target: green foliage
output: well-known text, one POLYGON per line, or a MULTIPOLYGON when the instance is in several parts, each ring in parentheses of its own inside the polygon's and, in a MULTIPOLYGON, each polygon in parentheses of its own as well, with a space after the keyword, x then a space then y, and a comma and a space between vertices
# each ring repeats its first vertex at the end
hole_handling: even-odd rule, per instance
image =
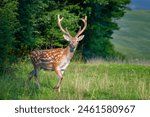
POLYGON ((39 14, 40 15, 43 10, 43 9, 49 7, 45 4, 44 4, 42 0, 38 1, 39 0, 19 0, 18 12, 19 14, 18 20, 19 20, 21 27, 20 25, 20 30, 18 30, 17 34, 16 32, 17 37, 16 35, 16 51, 15 49, 16 54, 20 57, 22 57, 28 54, 31 50, 32 49, 39 45, 40 41, 41 42, 40 40, 35 38, 36 36, 36 31, 37 33, 35 26, 36 28, 36 24, 37 20, 39 14))
POLYGON ((63 34, 58 27, 57 22, 57 15, 63 16, 65 17, 62 23, 63 27, 67 27, 73 36, 76 34, 80 25, 82 26, 82 20, 78 19, 86 15, 88 16, 88 26, 86 30, 84 40, 80 43, 78 52, 81 57, 79 58, 84 58, 88 59, 94 57, 105 57, 103 58, 111 57, 115 57, 116 53, 114 50, 113 46, 110 42, 111 36, 114 30, 119 30, 118 26, 115 20, 123 16, 126 6, 129 2, 129 0, 2 0, 0 7, 0 15, 1 13, 0 19, 1 23, 0 32, 0 38, 1 44, 0 49, 2 50, 1 54, 3 55, 0 60, 2 62, 7 61, 7 58, 21 58, 27 56, 34 49, 40 49, 62 47, 67 47, 67 42, 63 38, 63 34))
POLYGON ((72 35, 76 34, 75 33, 75 31, 78 26, 79 17, 74 15, 73 13, 70 13, 66 10, 61 10, 63 11, 58 10, 54 10, 50 12, 49 11, 44 15, 42 16, 40 22, 39 20, 37 25, 38 29, 40 29, 42 26, 43 28, 41 30, 38 30, 38 33, 42 40, 43 38, 44 40, 42 44, 42 46, 46 47, 47 48, 64 47, 66 47, 66 42, 63 38, 63 34, 59 28, 58 27, 57 20, 57 16, 60 15, 60 17, 65 17, 63 21, 62 20, 62 24, 64 28, 67 27, 67 28, 72 35))
POLYGON ((77 27, 78 27, 78 23, 79 19, 78 16, 74 15, 73 13, 69 13, 69 11, 65 10, 58 10, 59 4, 56 4, 56 1, 35 0, 23 0, 25 1, 20 0, 19 3, 19 20, 21 24, 20 30, 17 33, 17 41, 16 46, 18 47, 17 54, 19 53, 20 58, 21 57, 26 55, 33 49, 49 48, 60 47, 66 46, 66 40, 65 42, 62 36, 62 33, 58 27, 57 22, 57 15, 64 16, 65 18, 63 21, 63 23, 64 27, 68 27, 69 30, 71 30, 71 33, 74 34, 77 27))
POLYGON ((64 21, 63 22, 64 27, 67 27, 71 32, 74 35, 81 22, 79 22, 79 17, 81 17, 87 15, 88 17, 88 27, 86 31, 86 36, 84 40, 79 46, 81 51, 80 51, 84 58, 89 58, 97 56, 98 57, 112 57, 116 56, 116 52, 115 52, 113 47, 109 40, 110 39, 112 34, 113 34, 113 30, 119 30, 118 25, 114 22, 114 18, 118 19, 119 18, 123 16, 126 4, 129 3, 129 0, 88 0, 85 1, 81 0, 71 1, 73 0, 64 0, 66 1, 58 0, 52 0, 51 2, 42 0, 36 0, 32 1, 32 0, 28 1, 28 0, 23 1, 19 0, 19 9, 20 19, 19 19, 22 25, 22 27, 20 31, 19 32, 19 36, 17 37, 20 37, 18 45, 22 46, 18 49, 21 50, 20 54, 22 55, 22 51, 26 54, 34 48, 49 48, 62 47, 66 47, 67 43, 63 38, 60 30, 57 25, 57 19, 56 19, 58 14, 65 17, 64 21))
MULTIPOLYGON (((89 58, 98 57, 102 57, 106 58, 111 57, 115 57, 116 55, 116 51, 115 53, 114 48, 110 42, 111 36, 113 34, 113 30, 118 30, 119 28, 116 22, 115 23, 115 19, 117 19, 123 16, 125 8, 126 8, 125 6, 128 2, 129 4, 129 0, 118 0, 120 1, 114 0, 92 0, 87 0, 85 4, 83 9, 87 9, 87 13, 84 13, 88 15, 88 28, 86 33, 86 37, 81 44, 82 46, 83 44, 83 54, 87 59, 89 58)), ((121 54, 117 55, 120 56, 120 55, 121 54)))
POLYGON ((16 14, 17 6, 17 0, 4 0, 0 2, 0 66, 4 66, 5 65, 6 67, 6 63, 9 63, 14 61, 15 57, 16 56, 12 54, 13 52, 13 45, 15 42, 15 37, 14 35, 17 30, 17 28, 19 23, 17 19, 17 12, 16 14))

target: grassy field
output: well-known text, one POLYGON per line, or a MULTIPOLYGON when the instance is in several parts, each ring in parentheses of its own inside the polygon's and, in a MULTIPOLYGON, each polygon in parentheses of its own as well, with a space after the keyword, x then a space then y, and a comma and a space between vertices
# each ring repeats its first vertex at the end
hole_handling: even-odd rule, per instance
POLYGON ((132 58, 150 60, 150 11, 128 11, 122 19, 118 21, 118 22, 120 26, 120 30, 115 32, 113 36, 112 42, 115 46, 115 49, 120 52, 127 56, 127 58, 131 59, 132 58))
POLYGON ((53 88, 57 81, 56 75, 54 72, 40 71, 39 77, 40 79, 41 88, 37 89, 33 79, 28 85, 26 82, 28 74, 32 69, 32 65, 28 62, 21 62, 18 64, 13 66, 14 71, 10 70, 9 69, 0 73, 0 99, 49 99, 56 100, 54 99, 60 100, 65 99, 69 100, 80 99, 95 99, 93 100, 100 99, 132 99, 149 99, 150 101, 150 39, 150 11, 131 11, 126 14, 124 18, 119 21, 120 27, 121 27, 120 31, 116 31, 114 35, 113 34, 114 39, 112 41, 115 46, 116 50, 117 50, 126 55, 129 61, 128 62, 109 62, 98 60, 92 60, 86 64, 77 62, 78 63, 72 62, 69 67, 64 74, 64 78, 62 86, 62 89, 60 93, 54 91, 53 88))
POLYGON ((0 99, 51 99, 53 100, 58 99, 60 100, 65 99, 69 100, 80 99, 122 99, 150 99, 150 67, 143 65, 125 64, 102 62, 104 63, 86 63, 88 64, 80 63, 72 63, 68 68, 64 74, 64 80, 62 85, 62 89, 60 93, 54 92, 53 88, 57 81, 56 76, 54 72, 40 71, 40 76, 39 74, 40 79, 41 89, 37 89, 33 79, 28 85, 26 82, 27 78, 27 74, 32 70, 32 65, 27 62, 23 62, 17 65, 14 65, 15 70, 14 72, 10 71, 5 71, 5 73, 1 73, 0 80, 0 99))

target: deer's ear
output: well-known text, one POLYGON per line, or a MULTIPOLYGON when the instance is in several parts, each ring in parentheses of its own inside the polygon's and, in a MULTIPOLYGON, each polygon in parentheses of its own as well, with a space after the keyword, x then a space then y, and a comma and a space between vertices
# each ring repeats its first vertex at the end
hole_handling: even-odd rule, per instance
POLYGON ((63 36, 65 40, 70 41, 70 37, 68 35, 64 34, 63 36))
POLYGON ((77 41, 81 41, 84 37, 86 35, 82 35, 78 37, 77 40, 77 41))

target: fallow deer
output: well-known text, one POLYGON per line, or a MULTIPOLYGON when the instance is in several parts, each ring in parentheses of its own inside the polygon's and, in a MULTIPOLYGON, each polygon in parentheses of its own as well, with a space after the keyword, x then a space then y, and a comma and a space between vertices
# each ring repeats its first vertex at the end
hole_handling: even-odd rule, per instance
POLYGON ((40 69, 49 70, 55 71, 58 76, 58 82, 56 86, 53 88, 56 89, 59 93, 60 91, 60 87, 63 79, 63 75, 64 71, 67 67, 69 65, 70 61, 73 56, 79 42, 80 41, 84 38, 84 35, 80 35, 83 33, 87 26, 87 16, 81 19, 83 21, 84 25, 82 29, 80 28, 76 36, 72 37, 66 27, 66 31, 62 26, 61 23, 64 17, 60 18, 59 14, 57 17, 58 19, 58 25, 62 32, 64 33, 63 36, 65 40, 70 42, 69 45, 65 48, 48 49, 42 50, 36 50, 31 52, 31 60, 34 68, 29 74, 28 80, 31 80, 34 75, 35 79, 35 80, 38 87, 40 87, 38 77, 38 72, 40 69))

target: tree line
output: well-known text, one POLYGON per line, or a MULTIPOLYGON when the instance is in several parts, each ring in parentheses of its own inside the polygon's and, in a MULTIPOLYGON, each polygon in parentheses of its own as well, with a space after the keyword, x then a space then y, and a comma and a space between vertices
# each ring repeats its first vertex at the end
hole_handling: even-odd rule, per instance
POLYGON ((80 25, 82 25, 80 18, 86 16, 88 17, 88 26, 85 32, 85 37, 82 42, 81 41, 77 50, 76 58, 89 59, 95 57, 109 58, 109 57, 113 58, 117 56, 121 56, 121 54, 115 51, 113 46, 110 42, 110 40, 114 30, 118 30, 120 28, 116 22, 117 19, 121 18, 124 14, 126 9, 126 5, 129 4, 130 0, 0 0, 0 61, 1 67, 9 63, 12 63, 29 55, 30 52, 34 49, 45 49, 61 47, 66 47, 68 43, 63 39, 63 34, 58 27, 57 22, 57 15, 63 16, 65 17, 62 23, 63 27, 67 27, 71 34, 75 35, 78 30, 80 25))

